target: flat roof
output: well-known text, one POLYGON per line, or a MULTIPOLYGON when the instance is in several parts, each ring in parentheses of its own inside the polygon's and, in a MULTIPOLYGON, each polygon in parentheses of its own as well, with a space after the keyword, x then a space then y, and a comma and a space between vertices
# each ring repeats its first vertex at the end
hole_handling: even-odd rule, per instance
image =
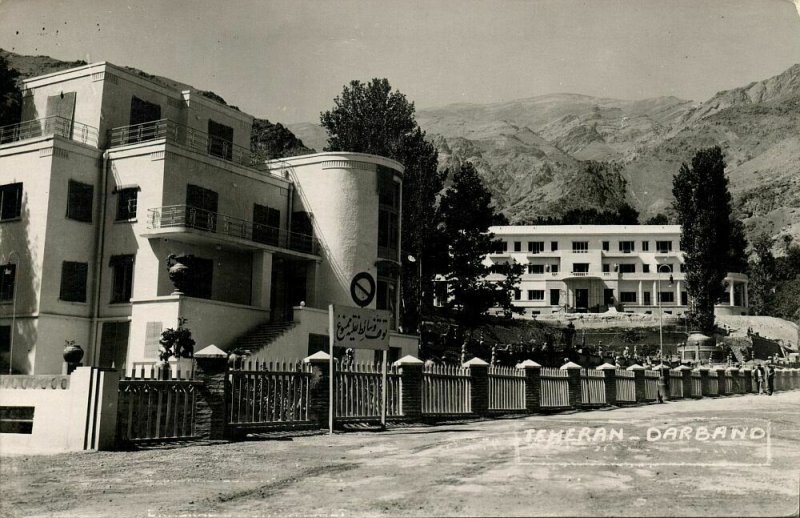
POLYGON ((681 225, 508 225, 506 226, 492 226, 488 230, 496 235, 563 235, 567 234, 584 235, 613 235, 636 234, 681 234, 681 225))

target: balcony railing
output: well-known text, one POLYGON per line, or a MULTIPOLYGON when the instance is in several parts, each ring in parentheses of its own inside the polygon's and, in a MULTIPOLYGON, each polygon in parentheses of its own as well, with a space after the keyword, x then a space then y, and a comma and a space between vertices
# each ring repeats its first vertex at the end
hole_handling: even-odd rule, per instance
POLYGON ((261 170, 267 169, 266 163, 249 149, 235 144, 226 140, 176 122, 165 119, 140 124, 114 128, 109 131, 109 147, 111 148, 164 139, 168 142, 182 146, 205 154, 220 159, 261 170))
POLYGON ((58 116, 53 116, 44 118, 27 121, 0 127, 0 145, 45 136, 58 136, 95 147, 98 145, 98 132, 97 128, 80 123, 58 116))
POLYGON ((148 213, 148 228, 153 229, 173 228, 175 227, 196 229, 204 231, 243 239, 272 246, 315 255, 319 255, 319 243, 313 236, 293 232, 225 215, 186 205, 175 205, 149 209, 148 213))

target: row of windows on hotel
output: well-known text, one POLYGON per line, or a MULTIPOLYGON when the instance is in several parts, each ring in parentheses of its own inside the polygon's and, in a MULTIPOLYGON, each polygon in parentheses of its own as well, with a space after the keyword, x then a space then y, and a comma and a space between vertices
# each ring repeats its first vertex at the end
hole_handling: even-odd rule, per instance
MULTIPOLYGON (((637 263, 624 263, 616 264, 602 263, 602 273, 637 273, 637 263)), ((527 274, 533 275, 549 273, 556 274, 560 272, 560 267, 558 263, 552 264, 527 264, 527 274)), ((653 267, 652 271, 662 273, 674 273, 674 265, 667 263, 659 263, 653 267)), ((590 263, 573 263, 571 272, 576 273, 590 273, 590 263)), ((495 264, 490 267, 490 273, 504 274, 504 265, 500 264, 495 264)), ((651 264, 641 264, 641 273, 651 273, 651 264)), ((683 273, 685 268, 683 263, 678 263, 679 272, 683 273)))
MULTIPOLYGON (((546 252, 545 241, 527 241, 527 253, 536 254, 546 252)), ((673 242, 668 240, 662 241, 656 240, 654 251, 661 253, 668 253, 673 251, 673 242)), ((618 241, 618 251, 624 253, 632 253, 636 252, 636 241, 618 241)), ((571 241, 572 253, 588 253, 589 249, 589 241, 571 241)), ((509 241, 505 243, 505 251, 512 252, 522 252, 522 241, 509 241)), ((640 242, 639 252, 650 252, 650 241, 644 240, 640 242)), ((550 251, 559 251, 559 245, 558 241, 550 241, 550 251)), ((610 241, 602 241, 601 245, 603 251, 610 251, 610 241)))
MULTIPOLYGON (((523 292, 519 289, 514 289, 514 300, 519 301, 525 300, 542 302, 545 301, 545 290, 538 289, 526 290, 527 299, 522 299, 523 292)), ((622 303, 639 304, 637 291, 620 291, 618 301, 622 303)), ((558 306, 561 302, 561 297, 563 293, 561 289, 550 289, 549 305, 558 306)), ((661 291, 659 297, 661 304, 675 304, 675 293, 672 291, 661 291)), ((604 302, 607 306, 615 302, 614 289, 604 289, 604 302)), ((649 291, 643 291, 641 305, 652 305, 652 293, 649 291)), ((687 292, 681 291, 681 305, 688 305, 688 297, 687 292)))

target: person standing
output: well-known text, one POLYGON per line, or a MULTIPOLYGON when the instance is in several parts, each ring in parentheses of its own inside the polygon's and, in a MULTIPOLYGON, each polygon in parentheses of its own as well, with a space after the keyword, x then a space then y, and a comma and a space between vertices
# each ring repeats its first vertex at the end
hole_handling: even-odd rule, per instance
POLYGON ((767 387, 768 395, 772 395, 774 391, 775 366, 771 363, 768 368, 767 379, 768 386, 767 387))
POLYGON ((765 374, 764 369, 762 363, 756 366, 755 372, 758 389, 758 395, 765 395, 765 374))

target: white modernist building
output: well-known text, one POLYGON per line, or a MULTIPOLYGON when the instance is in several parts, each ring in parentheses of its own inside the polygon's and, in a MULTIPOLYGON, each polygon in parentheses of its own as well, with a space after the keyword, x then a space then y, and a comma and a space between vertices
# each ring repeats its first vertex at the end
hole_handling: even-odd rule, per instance
MULTIPOLYGON (((355 273, 368 272, 375 281, 375 296, 368 308, 390 310, 396 318, 399 296, 399 228, 403 173, 401 164, 383 157, 350 153, 322 153, 268 162, 260 161, 249 151, 253 117, 207 97, 198 91, 177 89, 169 83, 104 62, 28 79, 24 84, 23 122, 0 130, 0 359, 19 373, 60 373, 65 341, 74 341, 85 349, 84 365, 120 368, 157 361, 160 333, 185 318, 199 349, 212 343, 224 349, 243 346, 262 358, 301 358, 326 346, 328 304, 353 305, 349 285, 355 273), (166 265, 170 256, 178 256, 189 268, 187 287, 177 294, 166 265)), ((417 338, 391 334, 392 356, 416 353, 417 338)))
MULTIPOLYGON (((549 225, 545 226, 491 226, 490 231, 505 244, 504 250, 486 256, 483 264, 490 266, 512 262, 523 265, 525 269, 515 293, 515 305, 524 309, 527 316, 560 312, 602 312, 612 308, 619 311, 655 313, 660 305, 666 314, 681 315, 689 309, 680 239, 680 225, 549 225)), ((719 314, 748 314, 747 275, 729 272, 725 280, 727 292, 725 300, 714 309, 719 314)), ((491 274, 487 280, 501 280, 500 274, 491 274)))

